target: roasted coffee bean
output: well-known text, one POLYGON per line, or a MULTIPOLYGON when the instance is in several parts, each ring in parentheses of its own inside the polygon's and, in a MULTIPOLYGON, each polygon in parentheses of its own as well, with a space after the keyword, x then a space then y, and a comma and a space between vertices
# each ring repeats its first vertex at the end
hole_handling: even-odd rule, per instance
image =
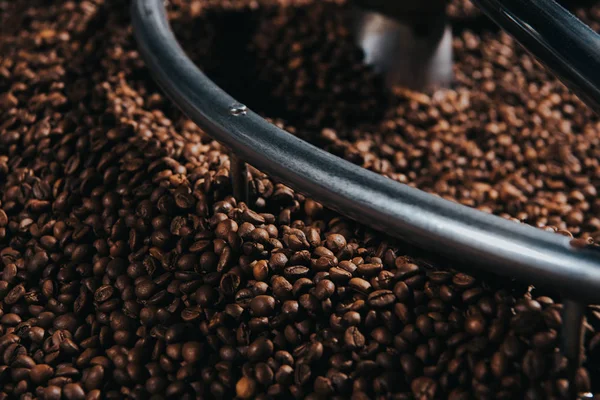
POLYGON ((248 346, 247 355, 250 360, 255 361, 259 361, 264 360, 271 356, 274 350, 274 346, 272 341, 264 337, 260 337, 255 340, 248 346))
POLYGON ((351 278, 347 285, 356 291, 362 293, 369 293, 371 289, 372 288, 370 283, 366 280, 361 278, 351 278))
POLYGON ((411 382, 411 388, 414 395, 417 399, 434 399, 436 395, 437 389, 437 383, 433 379, 425 377, 420 377, 411 382))
POLYGON ((52 376, 54 372, 53 368, 48 365, 41 364, 33 367, 30 371, 30 378, 33 383, 39 385, 44 383, 48 381, 52 376))
POLYGON ((351 349, 357 349, 363 347, 366 343, 364 335, 360 332, 358 328, 354 326, 351 326, 345 331, 344 336, 344 341, 346 345, 351 349))
POLYGON ((343 235, 337 234, 332 234, 327 236, 326 241, 326 245, 328 249, 335 253, 336 253, 340 250, 346 246, 346 240, 343 235))
MULTIPOLYGON (((451 267, 386 235, 374 233, 249 167, 249 204, 231 196, 230 161, 226 149, 176 112, 142 70, 144 62, 137 51, 123 3, 98 1, 77 3, 2 5, 4 54, 0 62, 0 231, 2 271, 0 275, 0 398, 94 399, 105 398, 371 398, 418 399, 441 398, 565 398, 574 385, 578 392, 593 391, 598 361, 598 310, 592 306, 586 311, 585 364, 569 383, 567 365, 558 348, 562 305, 536 288, 464 273, 460 261, 450 260, 451 267)), ((574 247, 587 247, 600 237, 597 167, 599 154, 594 133, 596 117, 505 34, 472 17, 474 7, 462 0, 449 1, 447 10, 454 34, 455 81, 451 90, 441 90, 432 95, 396 88, 386 92, 380 77, 367 65, 344 24, 345 2, 308 2, 267 6, 248 0, 225 2, 173 0, 168 5, 171 22, 188 54, 275 124, 355 164, 452 201, 567 236, 574 247), (248 67, 242 70, 227 60, 228 52, 238 54, 248 67), (215 46, 216 32, 227 46, 215 46)), ((576 6, 576 15, 599 31, 599 17, 590 6, 576 6)))
POLYGON ((62 388, 62 392, 64 397, 69 400, 81 400, 85 399, 85 392, 81 384, 77 383, 68 383, 62 388))
POLYGON ((474 336, 482 335, 485 331, 485 320, 480 316, 472 316, 467 318, 465 322, 465 331, 474 336))
POLYGON ((369 294, 368 299, 368 303, 373 307, 377 308, 381 308, 389 306, 394 303, 395 297, 392 291, 388 290, 379 290, 369 294))
POLYGON ((275 300, 272 296, 261 295, 255 297, 250 303, 250 307, 254 315, 258 317, 267 317, 272 315, 275 309, 275 300))
POLYGON ((199 361, 203 354, 203 345, 199 342, 187 342, 183 344, 181 352, 183 359, 187 362, 191 364, 199 361))

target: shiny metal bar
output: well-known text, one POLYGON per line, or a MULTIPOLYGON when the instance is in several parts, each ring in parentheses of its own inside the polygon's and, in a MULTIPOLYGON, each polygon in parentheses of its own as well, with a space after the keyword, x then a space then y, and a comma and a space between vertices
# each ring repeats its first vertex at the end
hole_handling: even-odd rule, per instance
POLYGON ((502 28, 513 36, 531 53, 535 56, 583 101, 596 112, 600 112, 600 36, 556 2, 552 0, 473 0, 486 14, 502 28))
POLYGON ((230 172, 234 197, 239 200, 249 205, 249 192, 248 171, 247 164, 236 156, 232 154, 230 157, 230 172))
POLYGON ((519 279, 555 290, 570 298, 584 302, 597 302, 600 298, 600 254, 597 249, 572 247, 568 238, 494 216, 448 201, 396 182, 327 153, 272 125, 250 110, 242 115, 235 111, 243 107, 205 76, 185 54, 170 29, 162 0, 135 0, 132 4, 133 25, 140 52, 156 80, 171 99, 194 121, 214 138, 230 148, 242 159, 299 191, 312 197, 333 209, 368 226, 432 252, 498 275, 519 279))
POLYGON ((584 314, 586 306, 584 304, 568 299, 563 302, 562 319, 561 344, 561 351, 568 361, 568 373, 570 398, 575 399, 579 398, 579 394, 576 389, 575 384, 575 378, 577 370, 581 365, 582 361, 583 343, 583 328, 584 314))
MULTIPOLYGON (((352 9, 352 29, 356 42, 363 50, 366 64, 372 65, 375 71, 383 75, 387 87, 391 88, 397 85, 420 91, 432 91, 450 86, 453 79, 453 61, 452 32, 443 8, 436 14, 419 15, 419 19, 411 20, 404 15, 398 17, 355 5, 352 9)), ((389 12, 399 11, 393 9, 389 12)))

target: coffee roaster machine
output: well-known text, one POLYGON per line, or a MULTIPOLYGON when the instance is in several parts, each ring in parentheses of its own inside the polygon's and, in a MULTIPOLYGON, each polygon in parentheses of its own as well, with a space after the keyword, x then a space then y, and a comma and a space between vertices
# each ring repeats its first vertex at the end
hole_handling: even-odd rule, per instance
MULTIPOLYGON (((207 133, 230 149, 232 153, 231 179, 235 197, 248 200, 248 163, 295 189, 348 217, 422 248, 493 274, 515 278, 558 292, 563 300, 562 351, 569 361, 569 370, 574 374, 581 362, 582 323, 586 304, 600 304, 600 246, 574 246, 569 238, 513 222, 444 200, 363 169, 311 145, 271 124, 226 93, 201 72, 182 50, 170 28, 163 0, 135 0, 132 5, 134 30, 140 51, 155 79, 175 104, 207 133)), ((358 44, 363 48, 366 62, 384 75, 388 85, 405 85, 414 89, 429 90, 450 85, 452 80, 452 39, 445 12, 445 0, 400 1, 386 0, 357 0, 352 5, 352 28, 358 44)), ((600 111, 600 36, 560 5, 552 0, 474 0, 478 7, 503 29, 512 35, 591 108, 600 111)), ((574 399, 592 397, 589 393, 572 393, 574 399)))

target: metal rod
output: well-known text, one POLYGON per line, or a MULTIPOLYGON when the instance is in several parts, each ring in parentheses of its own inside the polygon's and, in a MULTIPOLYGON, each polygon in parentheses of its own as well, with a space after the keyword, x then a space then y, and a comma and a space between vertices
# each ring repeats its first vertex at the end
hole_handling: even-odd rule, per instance
POLYGON ((247 164, 243 161, 233 154, 230 154, 230 172, 233 190, 234 197, 239 201, 249 204, 249 194, 248 171, 247 164))
POLYGON ((262 117, 249 110, 243 115, 232 111, 232 104, 239 104, 203 74, 183 51, 170 29, 165 10, 161 0, 137 0, 132 3, 133 26, 140 52, 157 81, 166 93, 188 116, 214 138, 230 148, 242 159, 299 191, 350 218, 422 248, 495 274, 516 278, 561 292, 567 297, 586 302, 597 302, 600 298, 600 253, 595 249, 571 247, 567 237, 542 231, 524 224, 519 224, 451 202, 399 183, 346 161, 313 146, 265 121, 262 117))
POLYGON ((422 24, 418 26, 417 22, 401 19, 362 7, 352 7, 352 27, 356 42, 363 50, 366 64, 372 65, 375 71, 384 75, 386 86, 390 88, 399 85, 415 90, 428 91, 451 86, 453 78, 452 31, 442 7, 440 14, 429 14, 421 16, 422 24))
POLYGON ((583 304, 574 300, 566 299, 563 304, 562 316, 561 347, 561 351, 568 361, 568 365, 569 395, 571 399, 577 399, 579 396, 575 382, 577 371, 581 365, 582 361, 583 341, 583 323, 585 310, 586 306, 583 304))
POLYGON ((535 56, 583 101, 595 111, 600 111, 600 46, 600 36, 585 24, 553 0, 474 0, 474 3, 502 28, 513 36, 531 53, 535 56))

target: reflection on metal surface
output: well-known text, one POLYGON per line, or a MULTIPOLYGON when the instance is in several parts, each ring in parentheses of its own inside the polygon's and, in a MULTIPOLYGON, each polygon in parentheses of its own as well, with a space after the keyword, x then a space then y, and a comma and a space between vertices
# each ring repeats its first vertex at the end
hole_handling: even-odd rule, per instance
POLYGON ((383 73, 388 87, 398 85, 417 90, 429 90, 450 86, 453 77, 452 68, 452 32, 444 16, 432 18, 419 26, 395 19, 376 12, 369 11, 356 7, 352 11, 352 18, 353 30, 357 42, 365 54, 365 62, 373 66, 377 72, 383 73))

